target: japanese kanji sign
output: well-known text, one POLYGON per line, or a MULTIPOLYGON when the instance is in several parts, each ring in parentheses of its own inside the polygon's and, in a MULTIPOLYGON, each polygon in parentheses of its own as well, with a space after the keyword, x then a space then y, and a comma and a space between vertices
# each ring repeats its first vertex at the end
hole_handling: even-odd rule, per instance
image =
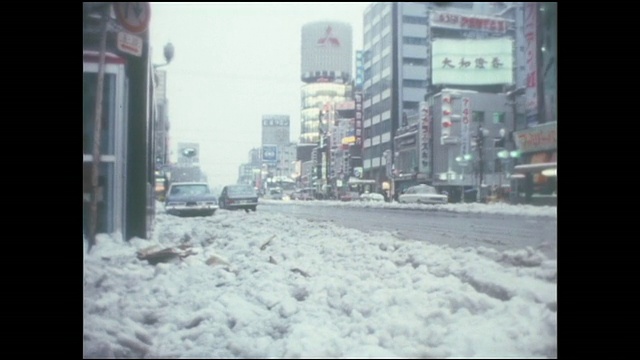
POLYGON ((503 84, 513 84, 513 40, 501 38, 502 39, 484 39, 480 40, 470 39, 459 40, 455 39, 435 39, 433 43, 432 72, 434 84, 482 85, 503 84))

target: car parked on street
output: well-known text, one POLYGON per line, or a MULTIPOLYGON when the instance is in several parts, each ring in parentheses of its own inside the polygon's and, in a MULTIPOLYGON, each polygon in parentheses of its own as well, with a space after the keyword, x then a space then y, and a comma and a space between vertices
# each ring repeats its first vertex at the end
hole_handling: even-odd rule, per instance
POLYGON ((401 203, 433 204, 448 204, 448 195, 438 194, 437 190, 433 187, 425 184, 421 184, 415 186, 409 187, 404 193, 399 196, 398 201, 401 203))
POLYGON ((212 216, 218 208, 218 202, 216 196, 211 191, 208 184, 203 182, 177 182, 170 185, 165 199, 165 211, 169 214, 180 216, 186 216, 190 215, 197 216, 212 216))
POLYGON ((291 194, 290 197, 291 200, 314 200, 315 198, 315 188, 301 188, 303 189, 298 189, 291 194))
POLYGON ((237 184, 233 185, 228 185, 224 187, 220 195, 219 200, 220 208, 227 210, 232 210, 243 209, 248 212, 249 210, 256 211, 258 203, 258 197, 254 188, 250 185, 237 184))
POLYGON ((382 194, 376 193, 366 192, 362 194, 361 194, 359 198, 362 202, 363 201, 384 202, 385 200, 384 196, 382 194))
POLYGON ((360 199, 360 195, 358 192, 350 191, 346 191, 348 192, 343 192, 343 193, 339 195, 339 200, 345 202, 353 201, 358 200, 360 199))
POLYGON ((272 188, 274 189, 270 189, 267 195, 265 195, 264 199, 277 200, 283 200, 284 195, 282 190, 278 188, 272 188))

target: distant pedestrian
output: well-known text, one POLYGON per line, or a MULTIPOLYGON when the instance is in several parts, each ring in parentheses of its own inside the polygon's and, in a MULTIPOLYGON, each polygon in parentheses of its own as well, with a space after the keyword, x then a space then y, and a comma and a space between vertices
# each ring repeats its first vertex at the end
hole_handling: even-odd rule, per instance
POLYGON ((169 188, 169 180, 166 174, 163 177, 163 199, 165 199, 169 188))
POLYGON ((380 190, 380 192, 379 192, 383 197, 385 202, 388 202, 389 200, 388 194, 388 190, 380 190))

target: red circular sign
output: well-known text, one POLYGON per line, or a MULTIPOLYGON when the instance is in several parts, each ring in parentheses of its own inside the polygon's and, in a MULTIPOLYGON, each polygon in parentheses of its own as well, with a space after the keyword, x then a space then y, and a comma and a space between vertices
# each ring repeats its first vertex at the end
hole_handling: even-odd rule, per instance
POLYGON ((146 31, 148 27, 150 19, 150 4, 147 2, 114 2, 114 9, 118 22, 127 30, 134 33, 140 33, 146 31))

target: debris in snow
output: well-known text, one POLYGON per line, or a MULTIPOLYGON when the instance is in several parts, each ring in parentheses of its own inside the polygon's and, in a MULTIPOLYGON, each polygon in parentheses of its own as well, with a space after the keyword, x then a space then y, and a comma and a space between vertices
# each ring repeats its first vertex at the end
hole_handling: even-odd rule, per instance
POLYGON ((229 263, 225 260, 220 257, 213 255, 215 256, 211 256, 206 262, 206 264, 211 266, 220 265, 229 265, 229 263))
POLYGON ((96 281, 95 285, 96 289, 97 287, 98 289, 107 278, 106 274, 104 274, 96 281))
POLYGON ((277 235, 273 235, 269 240, 260 247, 261 250, 265 250, 266 248, 276 236, 277 235))
POLYGON ((178 258, 181 260, 186 257, 197 253, 193 250, 190 245, 183 244, 175 248, 167 248, 160 250, 156 250, 154 246, 150 249, 148 248, 137 252, 137 256, 139 260, 147 260, 151 265, 155 265, 161 262, 169 262, 178 258))
POLYGON ((297 268, 294 268, 290 270, 293 271, 291 272, 297 273, 305 277, 309 277, 310 275, 304 271, 297 268))

